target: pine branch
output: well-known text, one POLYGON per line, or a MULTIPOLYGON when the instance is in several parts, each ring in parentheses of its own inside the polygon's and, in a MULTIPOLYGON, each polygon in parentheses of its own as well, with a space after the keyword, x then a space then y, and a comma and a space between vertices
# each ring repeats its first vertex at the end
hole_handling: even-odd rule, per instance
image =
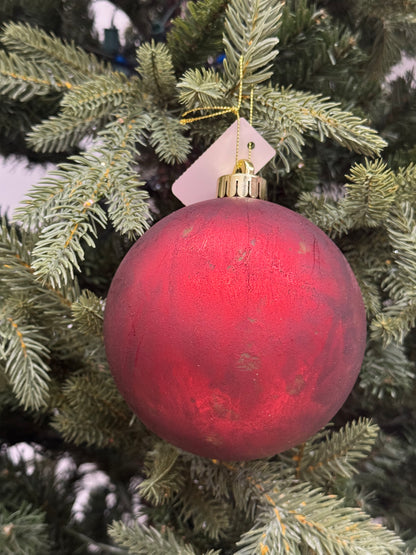
POLYGON ((38 125, 33 126, 31 131, 27 135, 27 142, 28 146, 38 152, 64 152, 72 147, 79 145, 80 141, 95 134, 97 128, 101 128, 106 121, 106 117, 88 117, 80 121, 79 117, 60 114, 59 116, 51 116, 38 125))
POLYGON ((226 538, 231 529, 231 524, 233 507, 232 506, 212 497, 211 493, 204 490, 203 484, 197 483, 189 482, 187 487, 173 508, 179 511, 179 517, 185 522, 190 522, 192 527, 195 532, 200 533, 211 540, 217 542, 222 538, 226 538))
POLYGON ((74 271, 81 271, 78 260, 84 260, 84 253, 85 245, 94 247, 97 234, 97 226, 104 228, 107 222, 107 218, 105 212, 97 202, 97 198, 100 193, 99 189, 105 182, 106 177, 104 171, 98 172, 98 178, 94 188, 90 184, 89 191, 89 198, 80 205, 74 205, 71 212, 64 211, 66 207, 62 205, 58 206, 59 217, 42 230, 37 243, 33 251, 33 266, 36 276, 44 283, 48 282, 54 287, 61 287, 74 279, 75 275, 74 271))
POLYGON ((354 274, 357 280, 362 296, 366 311, 367 317, 369 318, 373 317, 378 314, 381 310, 382 306, 382 298, 380 290, 378 283, 374 283, 371 279, 361 273, 357 267, 351 265, 354 274))
POLYGON ((144 182, 137 182, 137 175, 133 172, 126 173, 123 180, 122 178, 116 187, 107 196, 106 204, 109 217, 116 231, 126 236, 131 240, 135 239, 147 229, 150 217, 147 203, 148 193, 138 187, 143 187, 144 182))
POLYGON ((14 54, 7 54, 3 51, 0 51, 0 94, 6 95, 15 100, 25 102, 36 96, 45 95, 53 91, 62 92, 71 88, 72 84, 68 81, 67 76, 60 68, 56 68, 56 72, 52 75, 46 66, 27 60, 23 60, 14 54))
POLYGON ((83 83, 73 87, 63 98, 61 104, 63 116, 64 115, 80 119, 91 118, 96 118, 107 116, 120 106, 129 102, 137 101, 139 94, 137 87, 137 79, 128 79, 123 73, 117 72, 112 72, 104 75, 96 75, 89 80, 85 80, 83 83))
POLYGON ((297 477, 323 487, 332 482, 338 477, 349 478, 357 472, 355 465, 370 453, 378 436, 379 428, 368 419, 362 419, 349 423, 337 432, 333 432, 325 437, 324 441, 317 443, 314 438, 306 442, 292 457, 296 464, 296 473, 297 477))
MULTIPOLYGON (((198 555, 191 545, 187 544, 176 538, 171 530, 166 527, 163 533, 150 526, 144 527, 137 523, 128 526, 120 522, 114 522, 109 529, 110 535, 116 543, 128 549, 130 553, 137 555, 148 555, 150 552, 153 555, 198 555)), ((215 552, 211 550, 204 555, 219 555, 219 552, 215 552)))
POLYGON ((379 1, 370 0, 364 2, 357 2, 354 7, 355 15, 359 21, 363 37, 362 41, 369 51, 368 69, 374 77, 379 78, 383 75, 396 63, 400 61, 402 52, 406 49, 408 44, 414 40, 416 30, 415 26, 416 22, 415 6, 413 1, 399 0, 384 2, 381 10, 379 1))
MULTIPOLYGON (((13 225, 9 225, 5 217, 1 217, 0 236, 0 256, 3 262, 2 269, 21 268, 30 269, 31 257, 30 252, 36 240, 36 236, 32 236, 31 234, 21 230, 13 225), (11 265, 11 268, 6 267, 11 265)), ((0 280, 0 287, 5 283, 0 280)))
POLYGON ((326 137, 334 140, 343 146, 357 153, 371 156, 378 153, 387 144, 374 130, 364 125, 361 119, 348 112, 341 110, 338 104, 318 95, 285 89, 276 89, 264 88, 258 90, 256 96, 257 102, 255 123, 260 122, 260 128, 266 131, 272 144, 277 150, 283 161, 289 153, 301 158, 300 150, 304 143, 303 134, 306 133, 313 136, 317 135, 322 142, 326 137))
POLYGON ((272 64, 278 53, 276 46, 278 42, 277 34, 279 29, 283 2, 276 0, 231 0, 226 10, 225 29, 223 39, 225 49, 224 72, 226 79, 234 90, 238 89, 239 63, 241 55, 244 61, 243 74, 245 86, 259 84, 269 79, 272 75, 272 64))
POLYGON ((379 284, 384 280, 391 265, 391 250, 388 241, 387 233, 383 228, 379 227, 372 231, 365 229, 359 232, 355 231, 354 235, 343 237, 340 245, 343 253, 346 257, 357 279, 362 293, 368 316, 373 317, 380 313, 382 309, 382 302, 384 295, 379 284))
POLYGON ((3 555, 39 555, 39 553, 48 553, 51 547, 48 535, 48 527, 45 521, 45 513, 41 511, 24 502, 19 509, 13 512, 9 511, 0 504, 0 549, 3 555))
POLYGON ((325 9, 306 0, 286 1, 283 11, 281 28, 279 34, 279 56, 275 63, 273 81, 282 85, 324 94, 343 101, 348 101, 348 106, 360 105, 363 99, 366 103, 374 94, 377 83, 371 82, 363 73, 362 69, 367 57, 363 50, 358 47, 358 35, 351 32, 344 24, 331 17, 325 9))
POLYGON ((224 12, 229 0, 200 0, 197 2, 187 2, 187 12, 184 18, 178 17, 172 21, 172 26, 167 36, 167 44, 172 56, 174 67, 178 73, 182 73, 185 69, 194 67, 206 63, 208 56, 213 56, 221 50, 222 46, 222 39, 224 12))
POLYGON ((105 305, 104 301, 89 290, 84 290, 78 299, 72 305, 72 311, 73 319, 80 333, 86 336, 102 337, 103 331, 104 309, 105 305))
POLYGON ((416 326, 416 299, 404 297, 392 303, 387 304, 383 311, 376 316, 372 321, 370 326, 371 334, 371 339, 375 341, 381 341, 386 346, 393 342, 398 344, 402 344, 410 330, 416 326))
POLYGON ((84 444, 99 447, 130 448, 137 440, 141 425, 132 426, 132 414, 116 388, 113 380, 103 362, 97 370, 79 372, 76 376, 67 379, 62 389, 62 394, 52 420, 52 426, 60 432, 66 441, 72 442, 76 445, 84 444))
POLYGON ((195 457, 186 454, 182 454, 175 448, 165 442, 159 441, 147 455, 144 465, 146 479, 137 487, 141 497, 154 506, 170 505, 169 510, 178 515, 179 522, 185 523, 186 529, 190 527, 212 540, 218 540, 220 536, 224 537, 231 524, 229 512, 232 508, 232 504, 224 501, 223 495, 212 495, 212 491, 201 478, 189 470, 195 457))
POLYGON ((28 145, 39 152, 61 152, 77 144, 87 136, 95 134, 119 107, 130 102, 138 103, 139 92, 135 82, 126 78, 124 74, 113 72, 105 75, 96 77, 72 88, 63 98, 61 102, 62 112, 57 116, 53 116, 34 127, 28 135, 28 145))
POLYGON ((253 528, 243 535, 238 544, 240 548, 235 555, 248 555, 270 553, 286 553, 292 555, 301 555, 308 549, 321 554, 330 553, 335 555, 371 553, 379 553, 383 555, 394 555, 403 547, 403 543, 395 534, 376 524, 360 510, 345 507, 342 502, 331 496, 324 495, 321 491, 302 483, 286 487, 268 496, 269 507, 265 506, 253 528))
POLYGON ((33 266, 35 273, 44 283, 48 282, 59 287, 73 280, 75 270, 80 270, 79 261, 83 260, 85 245, 94 246, 97 226, 104 227, 107 221, 107 216, 100 203, 101 199, 108 199, 110 208, 109 215, 117 228, 128 232, 131 236, 141 234, 147 228, 149 217, 148 209, 144 201, 145 193, 135 193, 134 188, 141 185, 132 166, 137 155, 137 143, 142 141, 144 130, 148 125, 148 117, 141 112, 119 118, 107 126, 98 136, 90 151, 81 156, 70 157, 72 163, 60 165, 58 170, 42 181, 40 187, 35 187, 30 194, 30 199, 18 211, 16 216, 27 226, 43 227, 39 239, 33 251, 33 266))
POLYGON ((304 192, 300 196, 296 206, 298 211, 320 228, 332 238, 339 237, 347 233, 353 226, 353 221, 343 208, 343 205, 325 198, 325 195, 319 195, 314 193, 304 192))
POLYGON ((98 75, 111 71, 110 66, 99 61, 94 55, 88 54, 81 48, 60 39, 28 24, 10 22, 5 25, 0 39, 10 52, 14 52, 19 58, 27 60, 36 64, 46 65, 50 69, 62 68, 62 72, 68 74, 68 81, 73 84, 98 75))
POLYGON ((184 129, 177 118, 170 117, 168 112, 161 112, 157 111, 152 114, 152 119, 150 129, 150 135, 149 140, 150 144, 155 150, 160 160, 170 164, 184 163, 191 149, 190 143, 190 139, 184 135, 184 129))
POLYGON ((59 292, 49 287, 43 287, 35 278, 31 262, 32 249, 37 237, 21 229, 17 230, 14 226, 8 227, 4 221, 0 231, 0 295, 3 299, 4 305, 12 308, 13 317, 35 326, 39 326, 45 330, 53 329, 52 340, 48 342, 49 346, 54 345, 63 333, 68 340, 67 320, 71 304, 79 295, 78 286, 76 282, 69 287, 59 292))
POLYGON ((414 193, 414 189, 416 181, 416 164, 412 163, 405 167, 400 167, 397 172, 396 176, 396 180, 398 187, 396 196, 398 202, 408 202, 412 205, 413 209, 416 209, 416 202, 414 193))
POLYGON ((225 97, 226 92, 226 88, 219 74, 212 69, 201 68, 202 69, 187 70, 177 85, 180 92, 179 101, 184 104, 186 109, 191 109, 199 107, 208 107, 225 104, 227 100, 225 97))
POLYGON ((392 250, 394 263, 392 266, 389 278, 384 281, 383 288, 389 291, 389 294, 395 299, 408 295, 414 297, 416 294, 416 222, 413 209, 409 203, 403 203, 394 205, 386 222, 386 230, 392 250))
POLYGON ((346 195, 341 204, 346 213, 353 219, 358 226, 377 227, 385 222, 395 198, 398 187, 394 174, 381 159, 373 161, 366 160, 365 165, 357 164, 353 166, 347 178, 349 181, 346 186, 346 195))
POLYGON ((404 346, 400 344, 391 343, 383 347, 378 344, 374 344, 367 350, 360 373, 359 380, 359 386, 363 390, 366 397, 370 396, 379 400, 395 400, 402 402, 403 397, 411 392, 414 386, 416 376, 415 375, 413 363, 408 360, 404 346))
MULTIPOLYGON (((310 484, 293 480, 293 463, 302 464, 300 458, 294 461, 288 452, 287 457, 289 462, 285 463, 285 456, 279 461, 257 461, 245 463, 222 463, 218 461, 194 460, 193 478, 207 486, 213 480, 212 490, 217 492, 217 496, 229 498, 232 486, 232 501, 238 509, 247 508, 250 498, 255 501, 251 520, 255 521, 254 526, 242 535, 237 553, 243 555, 274 553, 303 554, 308 548, 318 553, 332 553, 341 555, 345 553, 373 553, 372 549, 380 549, 385 555, 396 553, 402 544, 400 539, 395 534, 376 524, 362 511, 346 507, 341 499, 326 495, 320 489, 312 489, 310 484), (215 486, 215 479, 218 475, 220 480, 215 486), (215 466, 222 470, 215 472, 215 466)), ((364 457, 373 443, 377 428, 368 421, 362 421, 333 436, 327 445, 326 464, 342 476, 353 471, 351 464, 364 457), (348 443, 352 450, 352 459, 346 463, 347 469, 340 469, 340 459, 344 458, 348 443)), ((309 456, 314 457, 311 441, 309 456)), ((315 441, 326 435, 318 434, 315 441)), ((314 472, 319 474, 318 465, 314 472)))
POLYGON ((137 51, 138 73, 141 78, 143 93, 152 95, 155 101, 163 106, 168 101, 176 96, 176 80, 171 55, 166 45, 162 43, 144 43, 137 51))
POLYGON ((147 453, 146 459, 144 463, 144 472, 146 477, 139 485, 138 490, 141 496, 149 502, 155 505, 160 505, 169 502, 181 492, 183 492, 186 478, 185 468, 179 459, 179 452, 176 448, 165 442, 158 441, 155 445, 153 449, 147 453))
POLYGON ((49 375, 50 369, 46 362, 50 351, 46 348, 47 341, 37 327, 23 323, 14 319, 11 315, 10 307, 6 305, 1 309, 0 328, 0 356, 5 362, 4 371, 9 380, 13 393, 24 408, 37 410, 47 405, 49 398, 49 375))
POLYGON ((14 214, 14 220, 20 222, 25 230, 31 230, 39 232, 46 223, 47 218, 49 214, 59 203, 71 183, 77 179, 74 170, 73 165, 68 163, 58 165, 58 170, 51 170, 40 182, 30 189, 26 197, 17 208, 14 214))

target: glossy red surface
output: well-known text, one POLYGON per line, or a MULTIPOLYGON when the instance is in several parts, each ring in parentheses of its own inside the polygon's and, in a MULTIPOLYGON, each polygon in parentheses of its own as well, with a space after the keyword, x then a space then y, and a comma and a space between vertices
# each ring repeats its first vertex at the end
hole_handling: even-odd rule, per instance
POLYGON ((355 383, 362 361, 366 338, 366 318, 360 290, 347 261, 332 241, 307 219, 283 207, 262 200, 225 198, 206 201, 183 208, 154 225, 132 248, 122 262, 112 282, 107 301, 104 330, 107 357, 118 388, 139 418, 156 434, 187 451, 203 456, 227 460, 251 459, 272 455, 304 441, 328 422, 343 404, 355 383))

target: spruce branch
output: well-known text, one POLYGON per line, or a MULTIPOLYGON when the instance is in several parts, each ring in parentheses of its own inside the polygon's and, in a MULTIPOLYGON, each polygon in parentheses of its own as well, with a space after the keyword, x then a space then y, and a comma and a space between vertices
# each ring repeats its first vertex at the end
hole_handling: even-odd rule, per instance
POLYGON ((377 315, 381 311, 382 305, 382 297, 379 285, 367 277, 366 272, 362 273, 357 267, 351 264, 353 271, 358 283, 363 299, 366 311, 367 317, 371 318, 377 315))
POLYGON ((305 483, 284 486, 277 492, 270 493, 267 498, 268 508, 265 504, 253 528, 243 535, 238 544, 240 548, 235 555, 248 555, 266 553, 286 553, 292 555, 300 555, 308 549, 320 554, 331 553, 335 555, 371 553, 379 553, 385 555, 396 555, 403 546, 403 542, 394 533, 375 523, 361 510, 345 507, 342 501, 324 494, 318 489, 313 489, 305 483))
POLYGON ((160 505, 169 502, 184 490, 186 478, 185 467, 180 461, 178 449, 167 443, 159 441, 154 445, 153 449, 148 452, 144 464, 144 472, 146 477, 139 485, 138 490, 141 496, 149 502, 155 505, 160 505))
POLYGON ((373 230, 364 229, 360 231, 355 231, 353 236, 345 236, 341 239, 340 246, 350 265, 359 284, 367 311, 368 316, 372 318, 381 312, 382 308, 383 293, 380 284, 386 276, 386 272, 388 272, 391 265, 391 250, 389 246, 387 234, 383 228, 380 227, 373 230))
MULTIPOLYGON (((130 553, 137 555, 148 555, 150 552, 153 555, 198 555, 192 546, 175 537, 172 531, 165 527, 162 533, 150 526, 145 527, 140 525, 139 523, 135 523, 129 526, 121 522, 115 522, 110 526, 109 531, 110 535, 116 543, 128 549, 130 553)), ((210 550, 202 555, 219 555, 218 551, 210 550)))
POLYGON ((33 253, 33 267, 38 278, 59 288, 74 279, 75 271, 80 269, 79 262, 84 259, 84 245, 94 246, 97 227, 106 227, 107 215, 99 202, 106 198, 109 202, 109 215, 116 227, 134 236, 141 234, 148 226, 149 214, 143 191, 135 192, 134 188, 140 187, 136 172, 132 168, 137 152, 137 143, 143 142, 143 134, 148 124, 148 117, 140 111, 119 118, 106 126, 88 152, 69 158, 72 163, 60 164, 59 169, 42 181, 39 187, 33 188, 29 199, 19 210, 16 215, 27 226, 43 227, 33 253))
POLYGON ((4 51, 0 51, 0 94, 6 95, 13 99, 21 102, 25 102, 36 96, 49 94, 52 91, 63 92, 71 88, 71 84, 63 71, 57 68, 54 74, 45 66, 31 61, 25 60, 12 53, 8 54, 4 51))
POLYGON ((224 21, 224 12, 229 0, 200 0, 197 2, 188 2, 186 7, 187 12, 184 18, 178 17, 173 20, 171 28, 167 36, 167 44, 172 56, 174 66, 177 72, 180 73, 189 68, 204 64, 209 56, 215 56, 222 48, 222 37, 224 21))
POLYGON ((405 347, 401 344, 390 343, 384 347, 378 343, 373 343, 367 350, 360 373, 359 380, 359 386, 364 391, 366 396, 370 396, 375 399, 382 400, 387 399, 401 402, 404 396, 412 391, 416 379, 413 363, 408 360, 405 347))
MULTIPOLYGON (((75 279, 75 271, 81 271, 79 261, 84 260, 84 244, 94 248, 97 232, 97 226, 104 228, 107 221, 106 213, 97 202, 98 191, 106 178, 103 171, 101 177, 97 182, 96 187, 90 189, 90 194, 88 199, 84 201, 82 205, 72 206, 72 212, 63 212, 68 207, 61 204, 58 208, 60 217, 45 227, 40 234, 39 239, 33 251, 33 266, 36 276, 44 283, 48 282, 54 287, 59 288, 75 279)), ((55 215, 51 213, 51 218, 55 215)))
MULTIPOLYGON (((30 270, 31 257, 30 252, 37 237, 19 229, 14 225, 9 225, 5 217, 1 217, 0 234, 0 256, 4 263, 2 267, 4 269, 11 269, 6 266, 17 267, 23 267, 30 270)), ((1 282, 0 287, 3 283, 5 282, 1 282)))
POLYGON ((41 179, 40 182, 30 189, 26 197, 17 208, 14 214, 14 220, 20 222, 24 230, 31 230, 35 232, 39 232, 45 224, 48 215, 55 205, 56 207, 74 179, 76 180, 73 170, 73 165, 65 163, 58 165, 58 169, 50 171, 45 178, 41 179))
POLYGON ((230 498, 230 483, 232 483, 231 479, 235 474, 235 468, 231 465, 223 463, 216 459, 208 459, 200 457, 194 457, 190 455, 184 454, 185 458, 189 457, 188 460, 190 471, 190 477, 192 481, 204 484, 205 487, 210 490, 215 498, 230 498))
POLYGON ((73 87, 68 93, 63 96, 61 103, 61 113, 57 116, 51 116, 46 120, 32 128, 31 132, 27 135, 28 145, 39 152, 62 152, 70 147, 75 146, 88 135, 95 135, 119 108, 131 102, 138 104, 140 94, 138 90, 136 80, 128 80, 124 74, 113 72, 95 78, 73 87))
POLYGON ((85 81, 81 84, 74 86, 63 98, 61 102, 62 112, 65 117, 65 115, 82 119, 94 117, 95 118, 102 117, 110 114, 120 106, 129 102, 133 102, 135 98, 139 96, 136 83, 137 79, 128 79, 123 73, 117 72, 112 72, 104 75, 99 75, 85 81))
POLYGON ((388 303, 386 307, 372 320, 370 325, 371 339, 375 341, 381 341, 385 347, 392 342, 399 344, 403 343, 408 333, 416 324, 416 298, 404 297, 396 301, 388 303))
POLYGON ((96 541, 90 537, 70 527, 65 527, 64 529, 67 534, 78 539, 82 542, 84 546, 88 546, 88 549, 94 548, 99 550, 106 555, 128 555, 129 551, 112 545, 105 544, 101 542, 96 541))
POLYGON ((184 163, 191 149, 190 139, 184 135, 184 129, 177 118, 171 117, 167 112, 155 111, 152 115, 149 140, 150 144, 155 150, 160 160, 170 164, 184 163))
POLYGON ((278 42, 277 34, 279 29, 282 12, 283 2, 276 0, 231 0, 227 7, 225 21, 225 29, 223 39, 225 50, 224 71, 225 77, 233 90, 238 89, 239 61, 242 55, 244 63, 243 70, 244 85, 255 85, 268 80, 272 75, 272 64, 278 53, 276 46, 278 42))
POLYGON ((225 103, 226 88, 219 74, 212 69, 200 68, 202 69, 191 69, 185 72, 177 86, 180 92, 179 101, 184 104, 185 109, 191 109, 199 107, 210 107, 225 103))
POLYGON ((20 404, 26 409, 39 410, 48 405, 50 393, 50 360, 52 350, 57 350, 64 356, 62 347, 64 336, 67 341, 69 335, 74 341, 70 351, 74 353, 78 348, 76 338, 68 332, 69 310, 71 302, 78 293, 76 285, 60 293, 48 287, 43 287, 35 278, 31 262, 31 256, 34 240, 30 233, 8 226, 3 222, 0 237, 0 298, 2 302, 1 313, 1 357, 4 361, 3 370, 13 393, 20 404), (48 329, 54 330, 48 337, 48 329))
POLYGON ((356 463, 366 457, 372 449, 378 436, 379 428, 369 419, 361 418, 356 421, 348 423, 338 432, 329 433, 317 443, 315 437, 303 444, 291 457, 296 463, 296 473, 297 477, 323 487, 332 482, 338 477, 349 478, 357 471, 355 467, 356 463))
POLYGON ((408 47, 415 35, 416 15, 414 1, 398 0, 383 3, 382 10, 380 10, 380 3, 373 0, 367 0, 363 2, 356 2, 352 10, 363 35, 367 38, 369 55, 368 69, 374 77, 384 76, 394 64, 400 61, 402 54, 408 47))
POLYGON ((179 517, 185 522, 190 522, 195 531, 204 535, 212 541, 218 541, 222 538, 226 538, 228 533, 230 532, 232 516, 230 513, 232 506, 212 497, 211 492, 205 491, 203 485, 198 483, 189 482, 181 498, 178 498, 174 508, 179 511, 179 517))
POLYGON ((346 212, 341 204, 326 198, 325 195, 307 192, 302 192, 296 205, 298 211, 314 223, 332 238, 339 237, 347 233, 353 226, 353 220, 346 212))
MULTIPOLYGON (((24 301, 26 310, 22 317, 29 315, 44 323, 49 322, 49 317, 59 321, 66 320, 69 314, 69 308, 74 299, 80 296, 76 282, 65 290, 59 292, 49 287, 43 287, 35 278, 31 263, 33 247, 38 237, 14 226, 8 226, 4 220, 0 232, 0 294, 5 300, 15 298, 14 306, 16 310, 19 300, 24 301)), ((57 330, 55 322, 55 332, 57 330)))
POLYGON ((144 465, 146 479, 138 487, 139 495, 153 505, 157 506, 169 504, 171 508, 178 516, 181 522, 187 523, 206 537, 217 540, 226 533, 230 526, 229 510, 232 504, 225 502, 223 496, 213 496, 210 488, 206 486, 205 482, 195 476, 193 471, 190 476, 190 466, 193 458, 186 454, 182 454, 174 447, 164 442, 160 441, 155 443, 153 449, 148 452, 144 465))
MULTIPOLYGON (((206 486, 211 483, 211 478, 219 477, 218 483, 211 486, 217 498, 232 499, 237 509, 245 511, 252 501, 253 512, 248 516, 254 523, 253 527, 243 534, 238 544, 240 548, 236 553, 243 555, 274 553, 302 554, 309 548, 318 553, 370 553, 375 548, 386 554, 395 554, 402 545, 401 541, 395 534, 376 524, 362 510, 346 507, 343 500, 323 493, 321 489, 312 489, 310 482, 303 482, 294 476, 293 464, 302 465, 301 458, 293 460, 289 451, 280 461, 267 460, 242 463, 228 463, 196 459, 191 466, 192 476, 206 486)), ((363 420, 334 435, 326 446, 330 450, 324 456, 325 464, 340 476, 352 475, 354 464, 366 455, 373 444, 378 429, 369 421, 363 420), (348 462, 345 456, 348 443, 352 450, 352 457, 348 462), (348 465, 342 469, 341 458, 348 465)), ((311 444, 302 456, 315 458, 314 449, 311 444)), ((315 436, 314 441, 318 442, 326 438, 326 433, 315 436)), ((317 473, 317 479, 321 480, 317 463, 313 471, 317 473)))
POLYGON ((150 43, 144 43, 137 51, 137 58, 138 66, 137 71, 141 79, 142 89, 144 93, 152 96, 156 102, 164 106, 166 102, 175 97, 176 93, 175 89, 176 85, 176 80, 171 55, 166 45, 162 43, 156 43, 153 41, 150 43))
POLYGON ((14 394, 24 408, 37 410, 48 405, 49 393, 50 369, 46 361, 50 353, 46 346, 47 340, 37 327, 16 320, 7 312, 7 305, 0 311, 0 330, 0 357, 5 361, 4 370, 14 394))
POLYGON ((378 135, 376 131, 364 125, 364 121, 349 112, 341 110, 338 104, 319 95, 301 92, 288 89, 279 89, 261 88, 256 92, 258 119, 264 119, 262 126, 266 129, 276 129, 275 136, 273 143, 279 154, 283 157, 288 151, 300 158, 300 149, 304 142, 302 136, 303 132, 318 137, 322 142, 326 137, 334 140, 343 146, 357 153, 372 156, 379 153, 386 145, 385 141, 378 135))
POLYGON ((111 70, 110 66, 100 61, 93 55, 87 53, 81 48, 62 40, 51 34, 25 23, 18 23, 10 22, 5 25, 0 39, 10 52, 14 53, 20 58, 51 69, 62 68, 62 72, 67 74, 69 83, 77 83, 104 73, 109 73, 111 70))
POLYGON ((84 290, 78 299, 73 303, 71 308, 73 319, 80 333, 86 336, 102 337, 103 331, 104 309, 105 305, 104 301, 89 290, 84 290))
POLYGON ((396 174, 396 182, 398 186, 396 197, 398 202, 408 202, 412 204, 413 209, 416 209, 416 203, 414 195, 414 191, 416 180, 416 163, 412 163, 405 167, 399 167, 399 168, 396 174))
POLYGON ((37 555, 40 553, 48 553, 51 547, 48 535, 48 529, 44 512, 24 502, 19 509, 14 511, 10 511, 0 503, 0 550, 5 555, 37 555))
POLYGON ((272 475, 268 461, 257 461, 254 463, 237 463, 233 464, 222 462, 216 459, 208 459, 196 457, 190 457, 189 463, 191 480, 195 483, 202 484, 205 490, 211 492, 213 498, 231 505, 248 520, 254 520, 258 507, 258 498, 260 489, 264 493, 264 488, 259 486, 260 482, 264 482, 268 479, 272 480, 277 478, 277 474, 272 475))
POLYGON ((141 430, 140 425, 131 425, 132 417, 131 412, 117 390, 113 380, 103 362, 99 363, 97 368, 80 370, 76 375, 67 379, 62 389, 62 394, 52 420, 52 426, 61 433, 65 439, 78 445, 84 444, 99 447, 109 447, 130 448, 138 438, 141 430), (122 428, 123 433, 119 433, 122 428))
POLYGON ((391 296, 396 299, 405 295, 416 296, 416 221, 413 208, 410 203, 404 202, 393 206, 389 216, 385 223, 390 245, 391 245, 394 264, 392 265, 389 278, 384 281, 384 288, 388 290, 391 296))
POLYGON ((389 213, 391 205, 394 201, 398 187, 394 174, 381 159, 373 161, 366 160, 365 165, 357 164, 351 168, 350 173, 347 177, 349 181, 346 186, 346 193, 345 197, 341 203, 344 210, 355 221, 356 225, 370 227, 378 227, 385 221, 389 213))
POLYGON ((368 59, 365 52, 358 47, 359 39, 355 30, 352 31, 329 16, 325 8, 312 4, 307 0, 286 1, 283 11, 281 27, 279 34, 279 56, 275 62, 273 81, 285 86, 293 86, 294 88, 316 92, 346 101, 350 107, 359 105, 363 101, 374 95, 377 83, 372 82, 362 74, 362 68, 368 59))
POLYGON ((59 116, 51 116, 38 125, 33 126, 31 131, 27 135, 27 142, 28 146, 38 152, 44 153, 51 152, 64 152, 72 147, 76 146, 84 139, 95 134, 97 128, 101 128, 106 121, 106 117, 98 116, 100 117, 87 117, 81 120, 77 116, 59 114, 59 116))
POLYGON ((147 192, 140 188, 145 184, 142 181, 138 182, 136 173, 133 171, 127 172, 121 178, 117 186, 113 188, 106 198, 106 204, 108 215, 115 229, 120 233, 127 236, 131 240, 137 239, 137 235, 141 235, 147 229, 150 218, 147 202, 148 196, 147 192))

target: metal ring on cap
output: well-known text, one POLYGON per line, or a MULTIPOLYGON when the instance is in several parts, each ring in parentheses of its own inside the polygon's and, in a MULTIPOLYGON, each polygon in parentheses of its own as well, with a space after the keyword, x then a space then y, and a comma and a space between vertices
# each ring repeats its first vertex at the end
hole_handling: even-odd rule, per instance
POLYGON ((266 200, 267 198, 267 184, 265 179, 254 174, 254 166, 249 160, 239 160, 236 164, 234 168, 233 174, 221 176, 218 180, 217 193, 217 197, 221 198, 226 197, 243 197, 256 198, 266 200))

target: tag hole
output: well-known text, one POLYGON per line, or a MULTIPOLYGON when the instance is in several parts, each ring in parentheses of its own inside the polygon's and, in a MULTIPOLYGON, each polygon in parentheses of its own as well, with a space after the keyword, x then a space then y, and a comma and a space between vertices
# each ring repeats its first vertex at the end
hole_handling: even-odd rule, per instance
POLYGON ((255 144, 254 142, 250 142, 248 143, 247 144, 247 148, 250 149, 250 148, 253 149, 255 148, 255 144))

